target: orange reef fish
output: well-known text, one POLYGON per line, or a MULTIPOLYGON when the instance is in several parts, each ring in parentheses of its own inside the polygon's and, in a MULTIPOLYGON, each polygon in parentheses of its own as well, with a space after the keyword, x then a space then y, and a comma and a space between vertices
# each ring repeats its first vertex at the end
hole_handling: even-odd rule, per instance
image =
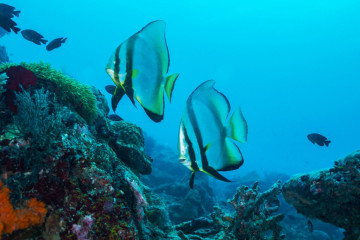
POLYGON ((197 88, 193 92, 187 100, 185 109, 182 116, 179 132, 179 140, 178 147, 180 155, 179 159, 182 164, 189 168, 192 173, 189 184, 192 189, 194 182, 195 172, 200 171, 210 175, 215 178, 227 182, 231 182, 226 178, 217 172, 219 171, 228 171, 238 169, 243 163, 243 157, 239 149, 234 140, 242 143, 246 142, 248 129, 246 121, 240 109, 236 108, 231 117, 228 118, 230 110, 230 105, 226 97, 214 88, 215 80, 210 80, 203 83, 197 88))
POLYGON ((174 74, 166 77, 169 67, 169 53, 166 42, 165 35, 165 21, 158 20, 150 23, 118 46, 113 54, 110 58, 106 67, 106 71, 112 79, 116 87, 113 93, 111 102, 113 111, 115 111, 119 102, 125 93, 129 97, 133 104, 135 104, 135 99, 139 102, 144 109, 147 115, 155 122, 159 122, 163 119, 164 111, 164 89, 170 102, 175 82, 179 74, 174 74))

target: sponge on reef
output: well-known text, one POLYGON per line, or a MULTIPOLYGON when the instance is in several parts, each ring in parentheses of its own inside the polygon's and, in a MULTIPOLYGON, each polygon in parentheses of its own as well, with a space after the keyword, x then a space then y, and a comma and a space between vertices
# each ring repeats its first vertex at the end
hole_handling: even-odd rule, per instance
POLYGON ((47 211, 44 203, 37 200, 38 199, 33 198, 27 201, 25 207, 22 209, 14 209, 11 203, 9 195, 10 190, 0 181, 0 240, 2 233, 9 234, 16 230, 25 229, 31 226, 37 225, 41 225, 44 221, 47 211))

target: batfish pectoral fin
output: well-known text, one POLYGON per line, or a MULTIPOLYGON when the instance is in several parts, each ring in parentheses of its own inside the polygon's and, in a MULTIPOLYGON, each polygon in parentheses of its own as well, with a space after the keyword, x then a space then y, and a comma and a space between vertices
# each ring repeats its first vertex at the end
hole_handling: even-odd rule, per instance
POLYGON ((133 69, 132 72, 132 79, 136 78, 139 74, 139 70, 137 69, 133 69))
POLYGON ((247 140, 248 128, 247 123, 241 111, 240 107, 239 106, 233 113, 228 122, 226 128, 227 132, 227 136, 233 139, 242 143, 245 143, 247 140))
POLYGON ((219 180, 221 180, 227 182, 232 182, 226 178, 219 173, 213 168, 209 166, 207 166, 203 168, 202 171, 207 174, 219 180))
POLYGON ((189 185, 191 189, 193 188, 194 184, 195 175, 195 171, 193 171, 190 178, 189 185))
POLYGON ((167 77, 166 76, 166 80, 164 88, 167 96, 170 102, 171 102, 172 93, 175 85, 175 83, 179 75, 179 73, 175 73, 177 74, 173 74, 167 77))
POLYGON ((114 91, 111 99, 111 103, 113 111, 115 112, 116 109, 118 104, 121 99, 125 94, 125 89, 120 85, 121 86, 116 86, 116 87, 114 91))

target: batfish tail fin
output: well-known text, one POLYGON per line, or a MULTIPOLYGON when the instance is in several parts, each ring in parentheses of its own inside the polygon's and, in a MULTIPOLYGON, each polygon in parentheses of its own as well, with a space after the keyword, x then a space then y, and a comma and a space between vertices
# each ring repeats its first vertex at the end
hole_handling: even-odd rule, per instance
POLYGON ((174 87, 175 83, 179 75, 179 73, 175 73, 177 74, 173 74, 167 77, 166 76, 166 80, 164 88, 167 96, 169 100, 170 103, 171 101, 172 94, 174 87))
POLYGON ((193 171, 190 178, 189 185, 191 189, 193 188, 194 184, 195 175, 195 171, 193 171))
MULTIPOLYGON (((17 27, 13 26, 15 27, 12 27, 12 30, 17 34, 21 29, 17 27)), ((10 31, 9 30, 9 32, 10 32, 10 31)))
POLYGON ((40 40, 41 42, 42 43, 46 45, 46 44, 48 41, 49 40, 42 39, 40 40))
POLYGON ((228 122, 226 126, 227 134, 227 136, 233 139, 242 143, 244 143, 247 141, 248 127, 247 123, 241 111, 240 107, 238 107, 233 113, 228 122))
POLYGON ((17 17, 19 17, 19 15, 21 11, 13 11, 13 14, 17 17))
POLYGON ((323 142, 326 144, 324 145, 328 146, 329 145, 331 141, 329 140, 327 140, 323 142))
POLYGON ((219 173, 213 168, 209 166, 208 166, 201 170, 205 173, 219 180, 226 182, 232 182, 226 178, 219 173))
POLYGON ((125 94, 125 89, 121 86, 116 86, 116 87, 111 99, 111 103, 113 111, 115 112, 116 109, 118 104, 121 99, 125 94))

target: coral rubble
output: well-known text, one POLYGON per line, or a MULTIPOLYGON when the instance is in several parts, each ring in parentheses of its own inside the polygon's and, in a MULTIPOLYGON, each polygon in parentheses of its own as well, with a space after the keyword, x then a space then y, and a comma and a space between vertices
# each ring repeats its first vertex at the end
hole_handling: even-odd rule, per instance
POLYGON ((282 191, 286 201, 294 206, 298 212, 310 218, 316 218, 341 228, 345 229, 345 239, 358 239, 360 236, 360 184, 360 151, 357 151, 336 162, 333 168, 316 171, 306 174, 299 174, 294 176, 284 184, 282 191))

